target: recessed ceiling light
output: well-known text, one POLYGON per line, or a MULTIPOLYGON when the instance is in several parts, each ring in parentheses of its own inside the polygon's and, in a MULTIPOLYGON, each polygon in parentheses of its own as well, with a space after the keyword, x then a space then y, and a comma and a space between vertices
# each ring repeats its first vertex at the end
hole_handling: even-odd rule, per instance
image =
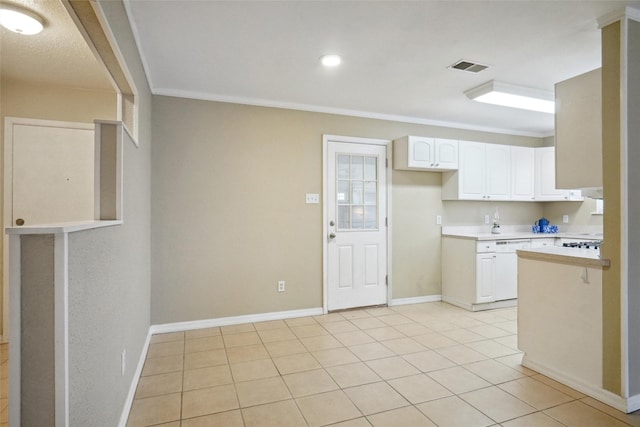
POLYGON ((547 113, 554 114, 555 110, 554 96, 552 92, 494 81, 493 80, 465 92, 466 96, 473 100, 486 103, 547 113))
POLYGON ((15 6, 4 3, 0 3, 0 25, 11 31, 25 35, 32 35, 40 33, 44 26, 44 20, 37 14, 28 10, 15 6))
POLYGON ((330 55, 325 55, 320 58, 322 64, 327 67, 334 67, 340 65, 342 61, 342 58, 338 55, 332 54, 328 54, 330 55))

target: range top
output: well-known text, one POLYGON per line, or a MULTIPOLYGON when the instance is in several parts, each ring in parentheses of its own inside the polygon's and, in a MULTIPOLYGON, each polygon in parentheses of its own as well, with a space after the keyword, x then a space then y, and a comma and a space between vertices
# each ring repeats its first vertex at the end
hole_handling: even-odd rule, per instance
POLYGON ((575 242, 571 242, 563 243, 562 246, 565 247, 577 248, 588 249, 599 249, 602 242, 603 241, 579 241, 575 242))

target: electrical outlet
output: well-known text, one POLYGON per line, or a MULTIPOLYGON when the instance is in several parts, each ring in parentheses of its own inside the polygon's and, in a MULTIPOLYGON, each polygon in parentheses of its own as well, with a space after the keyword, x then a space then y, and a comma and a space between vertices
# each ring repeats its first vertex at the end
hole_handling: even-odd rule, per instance
POLYGON ((285 292, 285 281, 278 281, 278 292, 285 292))
POLYGON ((124 376, 126 368, 126 349, 123 349, 121 355, 121 376, 124 376))
POLYGON ((569 215, 564 214, 562 220, 564 224, 569 223, 569 215))
POLYGON ((313 193, 307 193, 306 195, 306 199, 305 199, 307 204, 319 204, 320 200, 319 194, 313 193))
POLYGON ((442 216, 440 215, 436 215, 436 223, 437 225, 441 225, 442 223, 442 216))
POLYGON ((485 215, 484 218, 484 223, 488 225, 489 223, 490 225, 490 215, 485 215))

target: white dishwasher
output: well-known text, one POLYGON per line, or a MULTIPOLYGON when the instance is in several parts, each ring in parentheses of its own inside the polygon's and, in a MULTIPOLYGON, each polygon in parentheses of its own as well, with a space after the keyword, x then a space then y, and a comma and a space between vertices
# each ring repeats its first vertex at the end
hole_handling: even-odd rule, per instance
POLYGON ((519 240, 508 240, 496 241, 495 251, 496 249, 495 265, 494 290, 495 300, 497 301, 517 298, 517 256, 516 251, 520 249, 526 249, 530 248, 530 239, 525 239, 519 240))

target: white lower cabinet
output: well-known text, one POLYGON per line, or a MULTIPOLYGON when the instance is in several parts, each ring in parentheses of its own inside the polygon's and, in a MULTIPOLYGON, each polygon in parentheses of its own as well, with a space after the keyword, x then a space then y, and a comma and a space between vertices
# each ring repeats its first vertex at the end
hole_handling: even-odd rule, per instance
POLYGON ((496 253, 485 253, 476 255, 476 294, 475 303, 495 302, 494 289, 494 281, 496 273, 496 253))
POLYGON ((516 250, 529 248, 531 244, 531 239, 512 239, 497 241, 478 241, 471 239, 448 237, 442 237, 442 297, 443 301, 474 311, 515 305, 517 296, 517 275, 518 261, 516 250))

